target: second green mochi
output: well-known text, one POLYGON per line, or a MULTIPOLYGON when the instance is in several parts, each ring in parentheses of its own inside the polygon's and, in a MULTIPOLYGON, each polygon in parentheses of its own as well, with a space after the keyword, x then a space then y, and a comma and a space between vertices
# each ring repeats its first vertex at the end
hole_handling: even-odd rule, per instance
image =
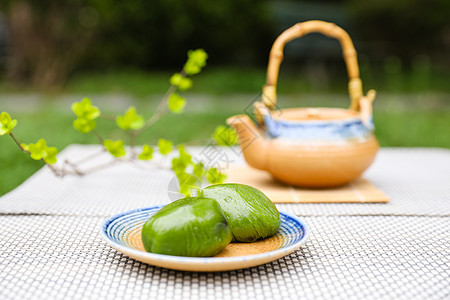
POLYGON ((169 204, 162 208, 151 217, 144 225, 142 232, 142 240, 145 250, 149 252, 168 255, 198 257, 212 256, 218 253, 226 247, 230 242, 232 238, 228 223, 216 200, 200 197, 194 198, 183 198, 169 204))
POLYGON ((233 237, 233 241, 246 242, 253 242, 259 239, 267 238, 276 234, 280 226, 281 221, 279 213, 272 201, 268 197, 258 190, 252 187, 246 185, 229 183, 230 184, 220 184, 207 187, 202 190, 202 196, 214 199, 218 202, 228 222, 233 237))

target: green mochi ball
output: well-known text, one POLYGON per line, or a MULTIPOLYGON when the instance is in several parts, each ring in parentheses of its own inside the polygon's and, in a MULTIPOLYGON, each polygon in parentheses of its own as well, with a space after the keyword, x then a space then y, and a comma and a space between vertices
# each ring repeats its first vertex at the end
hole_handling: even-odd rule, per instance
POLYGON ((219 205, 215 200, 202 197, 193 197, 191 198, 186 198, 175 201, 162 208, 151 217, 144 225, 142 232, 142 241, 146 251, 154 253, 179 256, 199 257, 214 256, 226 247, 230 242, 232 238, 231 232, 227 221, 219 205))
POLYGON ((231 184, 220 184, 207 187, 202 190, 202 196, 214 199, 218 202, 228 221, 233 237, 233 241, 246 242, 251 242, 272 236, 278 231, 281 221, 279 213, 276 207, 268 197, 258 190, 252 187, 246 185, 229 183, 231 184))

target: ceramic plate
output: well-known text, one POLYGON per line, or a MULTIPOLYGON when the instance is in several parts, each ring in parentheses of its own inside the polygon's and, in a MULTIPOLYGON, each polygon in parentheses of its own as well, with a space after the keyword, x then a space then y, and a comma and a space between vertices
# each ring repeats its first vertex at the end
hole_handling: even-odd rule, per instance
POLYGON ((159 210, 162 206, 156 206, 147 208, 137 209, 116 215, 106 220, 103 224, 101 229, 101 233, 104 239, 114 248, 126 255, 136 260, 156 266, 171 269, 187 271, 198 271, 202 272, 217 271, 224 271, 240 269, 251 267, 263 264, 273 261, 289 254, 295 251, 307 241, 309 236, 309 230, 306 224, 302 220, 295 216, 286 213, 280 212, 281 220, 281 225, 277 234, 273 237, 252 243, 232 243, 215 257, 183 257, 157 254, 146 252, 143 247, 141 239, 141 232, 143 225, 149 217, 159 210))

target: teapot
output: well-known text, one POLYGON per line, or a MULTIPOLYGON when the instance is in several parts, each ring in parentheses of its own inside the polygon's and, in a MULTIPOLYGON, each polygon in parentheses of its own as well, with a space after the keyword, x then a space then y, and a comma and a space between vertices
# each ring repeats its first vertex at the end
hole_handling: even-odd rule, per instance
POLYGON ((247 163, 254 168, 267 171, 278 181, 295 186, 318 188, 334 187, 344 185, 358 178, 372 163, 380 146, 373 132, 374 128, 372 118, 372 103, 375 97, 375 90, 369 90, 367 94, 363 95, 356 52, 350 37, 343 29, 332 23, 321 21, 308 21, 297 24, 283 32, 275 41, 271 49, 268 63, 266 84, 263 88, 261 102, 254 102, 255 122, 247 115, 239 115, 228 118, 227 122, 237 133, 240 148, 247 163), (277 98, 276 91, 277 80, 285 43, 312 32, 317 32, 338 39, 342 47, 349 78, 348 88, 351 102, 349 109, 337 108, 294 108, 275 110, 277 98))

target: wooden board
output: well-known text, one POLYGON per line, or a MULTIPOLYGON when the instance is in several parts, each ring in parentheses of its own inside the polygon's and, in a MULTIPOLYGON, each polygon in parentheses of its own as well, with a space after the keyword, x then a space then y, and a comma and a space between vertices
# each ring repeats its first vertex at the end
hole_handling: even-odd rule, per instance
POLYGON ((325 189, 313 189, 294 187, 280 183, 274 180, 268 172, 262 171, 246 166, 230 165, 226 172, 228 176, 226 182, 239 183, 249 185, 258 189, 264 193, 275 203, 344 203, 348 202, 353 203, 362 203, 389 202, 390 200, 383 192, 366 179, 362 178, 342 187, 325 189))

